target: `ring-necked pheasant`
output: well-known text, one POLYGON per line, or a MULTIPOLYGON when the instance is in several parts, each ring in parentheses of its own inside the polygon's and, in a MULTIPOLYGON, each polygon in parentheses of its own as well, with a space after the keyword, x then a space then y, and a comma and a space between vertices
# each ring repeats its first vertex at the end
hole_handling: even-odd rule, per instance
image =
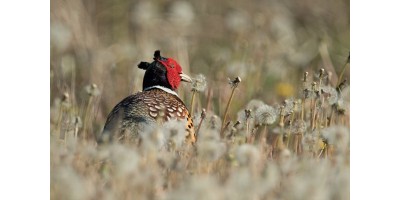
POLYGON ((138 63, 138 68, 146 70, 143 81, 143 91, 129 96, 116 105, 110 113, 105 124, 103 132, 98 139, 98 143, 109 142, 116 139, 118 140, 122 138, 127 139, 126 136, 133 138, 138 138, 140 132, 145 130, 148 127, 153 127, 159 125, 168 120, 175 118, 179 120, 184 120, 187 122, 186 129, 186 141, 193 143, 196 141, 193 124, 190 114, 185 105, 175 92, 182 81, 188 82, 192 82, 191 78, 182 72, 182 68, 174 59, 161 57, 159 49, 154 54, 153 63, 144 62, 138 63))

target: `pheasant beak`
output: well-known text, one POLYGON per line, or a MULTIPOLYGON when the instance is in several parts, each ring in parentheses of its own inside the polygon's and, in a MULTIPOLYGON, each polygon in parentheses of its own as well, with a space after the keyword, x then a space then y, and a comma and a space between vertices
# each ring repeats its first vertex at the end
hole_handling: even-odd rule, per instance
POLYGON ((181 81, 187 82, 191 83, 192 81, 192 79, 187 75, 183 73, 179 74, 181 78, 181 81))

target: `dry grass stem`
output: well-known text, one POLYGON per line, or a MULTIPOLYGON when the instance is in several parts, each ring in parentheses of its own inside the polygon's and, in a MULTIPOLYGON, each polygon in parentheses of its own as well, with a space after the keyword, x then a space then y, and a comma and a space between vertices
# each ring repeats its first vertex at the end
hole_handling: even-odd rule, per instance
MULTIPOLYGON (((230 96, 225 110, 223 119, 222 124, 223 125, 225 124, 227 115, 228 113, 229 108, 231 104, 234 94, 235 91, 241 81, 241 79, 240 77, 236 77, 236 78, 228 83, 231 85, 232 91, 230 96)), ((224 126, 222 126, 221 129, 221 138, 225 137, 224 136, 223 129, 224 131, 224 126)))

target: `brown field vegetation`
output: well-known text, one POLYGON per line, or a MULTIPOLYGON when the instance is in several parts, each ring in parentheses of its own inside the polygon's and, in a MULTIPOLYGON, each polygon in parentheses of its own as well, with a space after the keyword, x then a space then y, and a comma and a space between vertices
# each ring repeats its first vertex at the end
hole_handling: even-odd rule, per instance
POLYGON ((228 1, 170 1, 132 1, 120 0, 112 1, 52 0, 51 5, 50 115, 51 199, 319 199, 349 199, 350 189, 350 36, 349 1, 286 0, 282 1, 228 1), (125 97, 141 90, 144 71, 136 67, 139 62, 151 60, 155 49, 160 49, 164 56, 176 59, 181 65, 184 71, 196 80, 192 85, 183 83, 177 93, 193 112, 195 127, 198 132, 198 141, 194 147, 182 143, 173 121, 168 127, 147 133, 142 145, 118 144, 98 146, 95 139, 101 132, 107 115, 116 104, 125 97), (241 81, 233 81, 239 76, 241 81))

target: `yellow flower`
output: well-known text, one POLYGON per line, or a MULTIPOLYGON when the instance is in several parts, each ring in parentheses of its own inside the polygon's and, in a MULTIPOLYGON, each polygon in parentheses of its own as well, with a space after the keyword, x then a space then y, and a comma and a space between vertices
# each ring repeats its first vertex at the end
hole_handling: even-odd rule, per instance
POLYGON ((280 82, 282 83, 278 83, 275 88, 276 92, 279 96, 281 96, 285 98, 293 96, 294 92, 294 89, 292 85, 288 83, 280 82))

